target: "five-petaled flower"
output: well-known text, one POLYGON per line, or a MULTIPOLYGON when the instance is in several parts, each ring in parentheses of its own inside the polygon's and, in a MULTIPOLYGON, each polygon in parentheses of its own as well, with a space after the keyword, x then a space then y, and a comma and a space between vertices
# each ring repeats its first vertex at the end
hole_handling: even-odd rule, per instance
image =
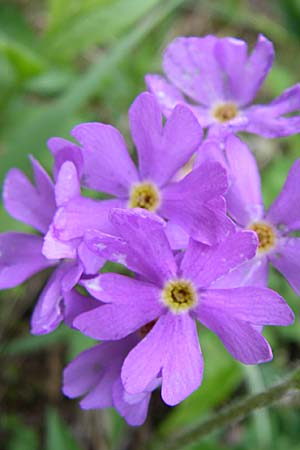
POLYGON ((39 271, 51 267, 55 268, 41 293, 32 315, 31 322, 31 333, 36 334, 45 334, 53 331, 65 318, 65 296, 78 282, 82 274, 96 274, 104 262, 89 251, 82 239, 67 245, 55 240, 57 252, 47 259, 44 250, 49 235, 54 239, 51 223, 57 208, 62 205, 74 195, 73 184, 69 181, 77 178, 77 185, 81 165, 78 151, 62 153, 53 147, 55 162, 54 167, 55 185, 46 172, 35 159, 31 158, 35 182, 34 186, 19 169, 11 169, 5 178, 3 193, 4 206, 12 217, 32 227, 40 233, 40 236, 32 233, 10 232, 0 234, 0 289, 12 288, 20 284, 39 271))
POLYGON ((207 141, 199 152, 196 166, 208 160, 214 160, 226 167, 229 178, 229 187, 226 197, 228 212, 240 229, 250 229, 257 233, 259 243, 257 252, 255 257, 231 273, 226 279, 226 283, 229 283, 229 279, 238 285, 255 285, 268 286, 269 263, 270 263, 285 277, 297 294, 300 294, 300 238, 294 234, 300 231, 300 160, 296 160, 290 170, 282 190, 267 211, 265 211, 261 190, 261 182, 257 164, 249 148, 236 136, 227 136, 224 143, 215 140, 207 141))
MULTIPOLYGON (((232 229, 232 224, 226 215, 226 208, 223 197, 227 189, 227 172, 217 163, 209 162, 202 165, 179 181, 174 180, 174 176, 198 149, 202 138, 202 129, 189 109, 180 105, 176 107, 163 128, 161 111, 155 97, 148 93, 141 93, 129 109, 129 119, 131 132, 138 154, 138 168, 134 165, 122 136, 114 127, 100 123, 86 123, 76 126, 71 133, 81 145, 83 160, 83 185, 91 189, 109 194, 117 198, 100 202, 84 197, 73 198, 58 209, 52 224, 56 235, 62 242, 82 237, 88 228, 95 228, 96 219, 100 230, 107 231, 106 215, 103 211, 103 204, 112 207, 133 208, 137 207, 152 211, 182 228, 192 237, 205 243, 212 244, 232 229)), ((68 144, 62 139, 61 148, 67 148, 68 144)))
POLYGON ((203 37, 179 37, 169 44, 164 53, 163 60, 163 69, 169 81, 159 75, 146 75, 146 83, 150 92, 154 93, 167 117, 177 104, 189 105, 203 127, 210 127, 213 134, 231 132, 246 131, 270 138, 290 135, 300 131, 300 85, 297 84, 286 90, 278 97, 270 103, 265 105, 251 105, 253 100, 271 68, 274 57, 274 51, 273 44, 264 35, 259 35, 255 47, 249 57, 247 53, 247 44, 242 40, 230 37, 220 38, 210 35, 203 37), (299 113, 291 117, 285 116, 294 112, 299 113))
POLYGON ((162 377, 162 398, 170 406, 180 402, 201 384, 203 370, 203 362, 197 332, 195 319, 218 335, 229 352, 237 359, 249 365, 269 361, 272 357, 270 346, 255 326, 274 325, 287 325, 293 322, 293 313, 283 299, 271 289, 258 287, 245 287, 229 289, 216 289, 211 286, 215 281, 254 256, 257 248, 257 238, 253 231, 235 231, 217 245, 209 246, 191 239, 183 255, 174 256, 165 233, 165 222, 149 211, 117 209, 111 212, 111 219, 120 237, 116 237, 96 231, 90 231, 86 237, 88 246, 99 256, 118 262, 121 256, 126 267, 139 275, 136 279, 117 274, 101 274, 95 278, 81 282, 92 295, 106 304, 77 316, 73 325, 87 335, 99 340, 117 340, 125 337, 150 322, 155 321, 153 328, 126 357, 122 370, 122 379, 125 389, 131 394, 142 393, 157 376, 162 377))

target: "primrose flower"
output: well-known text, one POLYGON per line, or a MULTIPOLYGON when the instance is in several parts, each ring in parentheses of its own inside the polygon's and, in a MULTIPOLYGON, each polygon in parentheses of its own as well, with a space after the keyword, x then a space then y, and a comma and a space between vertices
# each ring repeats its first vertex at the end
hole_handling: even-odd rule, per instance
POLYGON ((149 211, 124 209, 111 211, 111 219, 120 237, 116 237, 97 231, 90 231, 86 237, 89 248, 99 256, 115 261, 122 259, 125 266, 138 275, 136 279, 113 273, 101 274, 90 280, 80 281, 90 294, 105 303, 92 311, 81 314, 75 318, 73 325, 85 334, 99 340, 119 340, 138 330, 146 324, 152 324, 152 329, 129 353, 122 366, 121 377, 126 391, 131 394, 138 394, 144 391, 155 378, 162 377, 162 399, 171 406, 180 402, 201 384, 203 369, 203 361, 197 334, 196 320, 217 334, 229 352, 237 359, 247 364, 254 364, 269 361, 272 357, 270 346, 260 332, 255 329, 255 325, 289 325, 293 320, 293 313, 283 299, 276 293, 268 288, 246 287, 231 289, 215 289, 211 287, 212 283, 242 263, 254 257, 257 246, 257 239, 254 231, 239 231, 231 234, 217 245, 209 246, 191 239, 187 249, 181 258, 176 258, 172 252, 165 231, 165 222, 149 211))
POLYGON ((121 379, 121 370, 124 360, 131 349, 137 345, 141 338, 138 332, 118 341, 112 341, 99 344, 81 353, 65 368, 63 378, 63 393, 70 398, 83 397, 80 403, 81 409, 94 409, 114 407, 119 413, 130 425, 135 426, 141 425, 146 419, 151 393, 160 383, 159 379, 148 385, 144 392, 137 394, 130 394, 125 391, 121 379))
POLYGON ((83 242, 73 242, 72 247, 65 244, 60 244, 64 251, 64 259, 59 259, 56 254, 53 259, 46 258, 43 253, 44 237, 48 235, 48 230, 58 205, 62 204, 71 194, 69 179, 70 169, 78 176, 76 171, 79 166, 80 156, 75 149, 71 154, 67 152, 63 154, 54 152, 55 159, 54 172, 56 179, 55 186, 46 172, 35 159, 31 157, 35 181, 34 186, 19 169, 11 169, 7 175, 4 183, 3 194, 4 206, 12 217, 32 227, 39 232, 39 235, 29 233, 9 232, 0 234, 0 289, 6 289, 14 287, 20 284, 36 273, 49 267, 55 267, 40 296, 34 310, 31 321, 31 333, 36 334, 43 334, 53 331, 64 318, 63 295, 76 285, 81 275, 88 268, 95 274, 104 261, 90 252, 83 242), (59 188, 62 182, 64 189, 59 188), (67 157, 71 161, 64 161, 67 157))
POLYGON ((189 105, 203 127, 212 127, 211 131, 218 133, 245 131, 261 135, 270 138, 290 135, 300 131, 300 85, 297 84, 287 89, 278 97, 270 103, 265 105, 251 105, 253 100, 271 68, 274 57, 274 51, 273 44, 264 35, 259 35, 252 53, 248 56, 247 44, 242 40, 230 37, 220 38, 210 35, 201 38, 195 37, 178 37, 166 48, 163 58, 163 68, 168 80, 158 75, 147 75, 145 79, 148 88, 157 98, 165 115, 168 117, 176 104, 189 105), (291 118, 285 116, 294 112, 299 113, 291 118))
POLYGON ((300 160, 296 160, 290 170, 282 190, 269 209, 265 211, 262 197, 260 176, 256 161, 246 144, 234 136, 228 136, 223 145, 218 141, 208 141, 199 152, 196 166, 208 160, 215 160, 226 166, 229 176, 229 187, 226 197, 228 212, 239 228, 252 230, 256 232, 259 242, 257 253, 254 258, 228 276, 240 283, 245 283, 253 285, 268 285, 268 269, 270 262, 285 277, 296 293, 300 294, 300 238, 295 236, 295 232, 300 231, 300 160))
MULTIPOLYGON (((227 173, 219 164, 210 162, 206 163, 180 181, 175 181, 174 176, 198 149, 202 138, 202 130, 192 112, 184 106, 176 107, 163 127, 160 109, 153 95, 143 92, 134 102, 129 111, 129 119, 131 132, 138 154, 138 170, 131 158, 122 135, 114 127, 100 123, 86 123, 76 126, 71 133, 81 146, 84 161, 82 182, 85 187, 116 197, 105 201, 108 207, 141 208, 155 212, 164 218, 175 223, 196 239, 212 245, 222 234, 226 234, 232 229, 232 223, 226 216, 226 208, 223 197, 227 187, 227 173)), ((74 200, 65 203, 55 216, 53 223, 56 237, 62 241, 75 239, 82 236, 86 230, 96 228, 105 231, 103 221, 95 226, 95 201, 77 196, 74 200)))

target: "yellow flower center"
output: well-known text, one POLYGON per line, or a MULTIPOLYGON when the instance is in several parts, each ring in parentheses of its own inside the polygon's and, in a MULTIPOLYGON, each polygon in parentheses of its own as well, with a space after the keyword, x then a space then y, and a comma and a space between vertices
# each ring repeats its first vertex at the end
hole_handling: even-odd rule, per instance
POLYGON ((213 108, 212 113, 213 117, 219 122, 221 123, 225 123, 233 119, 238 115, 238 111, 237 107, 234 103, 230 102, 226 102, 228 103, 221 103, 217 105, 213 108))
POLYGON ((129 204, 129 208, 137 208, 135 207, 146 209, 150 211, 156 211, 159 206, 160 202, 160 195, 157 189, 153 184, 149 183, 141 183, 133 186, 131 190, 129 204))
POLYGON ((257 234, 259 243, 258 248, 258 252, 260 253, 265 252, 273 248, 274 248, 276 241, 276 236, 275 231, 272 226, 266 223, 261 222, 257 222, 250 225, 249 229, 255 231, 257 234))
POLYGON ((175 279, 167 282, 162 292, 162 301, 172 312, 176 313, 180 313, 188 310, 194 306, 197 302, 197 294, 195 289, 193 285, 190 281, 182 279, 175 279))

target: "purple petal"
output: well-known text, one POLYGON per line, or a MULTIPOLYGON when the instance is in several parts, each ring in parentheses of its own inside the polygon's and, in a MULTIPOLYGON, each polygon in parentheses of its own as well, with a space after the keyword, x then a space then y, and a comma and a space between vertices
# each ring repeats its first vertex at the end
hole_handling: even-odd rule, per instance
POLYGON ((126 358, 122 367, 121 376, 124 387, 129 394, 137 394, 145 391, 147 387, 158 375, 163 365, 166 354, 168 334, 168 326, 171 320, 170 314, 166 314, 159 318, 159 319, 150 332, 146 335, 144 339, 135 346, 130 352, 126 358))
POLYGON ((198 287, 202 287, 209 286, 212 282, 216 280, 244 262, 254 257, 256 253, 257 245, 257 238, 256 233, 249 231, 239 231, 230 235, 227 239, 212 247, 202 244, 191 239, 188 247, 185 253, 181 266, 181 271, 183 276, 193 280, 198 287))
POLYGON ((0 234, 0 289, 7 289, 17 286, 36 273, 54 264, 50 261, 43 256, 42 251, 43 240, 41 237, 29 234, 13 232, 9 232, 0 234))
POLYGON ((162 375, 162 399, 169 405, 176 405, 182 401, 198 388, 202 381, 203 371, 203 360, 198 338, 196 325, 193 319, 187 314, 182 314, 174 317, 169 317, 168 332, 166 329, 166 338, 168 341, 168 347, 163 364, 162 375))
POLYGON ((255 325, 290 325, 294 320, 294 314, 283 298, 274 291, 268 288, 252 287, 240 287, 232 289, 210 289, 201 295, 199 306, 196 307, 195 311, 200 317, 202 309, 206 315, 210 312, 217 315, 219 312, 237 320, 248 322, 255 325))
POLYGON ((171 248, 174 250, 178 250, 186 248, 188 244, 189 240, 189 235, 179 226, 173 222, 172 221, 168 221, 166 227, 166 234, 170 243, 171 248))
POLYGON ((281 95, 274 99, 272 102, 265 106, 266 108, 270 110, 270 116, 277 117, 286 114, 292 113, 299 110, 300 102, 300 84, 298 83, 283 91, 281 95))
POLYGON ((162 192, 162 204, 160 210, 161 215, 175 222, 191 236, 195 239, 208 244, 213 244, 227 235, 233 228, 231 221, 227 218, 223 207, 224 203, 222 201, 220 210, 215 203, 210 207, 209 201, 218 199, 227 189, 227 177, 226 172, 219 163, 211 162, 206 162, 190 173, 181 181, 168 185, 162 192))
POLYGON ((51 224, 47 233, 44 238, 44 242, 42 250, 43 255, 44 255, 49 259, 61 259, 65 258, 70 259, 75 259, 77 255, 78 239, 76 240, 65 242, 57 239, 55 230, 53 224, 51 224))
POLYGON ((196 212, 192 208, 188 209, 189 204, 185 204, 181 211, 181 216, 175 212, 169 214, 169 217, 173 219, 177 223, 181 225, 181 227, 185 229, 189 236, 198 241, 205 244, 212 245, 224 239, 228 234, 234 230, 234 224, 226 215, 226 214, 213 208, 209 207, 209 204, 205 204, 198 207, 196 212))
POLYGON ((215 57, 214 51, 218 38, 209 35, 202 38, 192 37, 187 38, 183 37, 176 38, 167 48, 164 53, 163 64, 164 71, 171 82, 178 88, 191 98, 202 104, 209 106, 214 102, 226 99, 224 91, 223 80, 223 74, 215 57))
POLYGON ((162 316, 150 332, 129 354, 125 360, 122 370, 122 379, 125 389, 132 394, 142 392, 146 389, 147 385, 155 378, 162 368, 162 397, 165 402, 170 405, 175 405, 185 398, 201 384, 203 369, 203 362, 197 335, 195 324, 188 314, 176 315, 169 313, 162 316))
POLYGON ((112 366, 106 368, 97 384, 93 387, 81 401, 79 406, 83 409, 97 409, 111 407, 113 406, 112 392, 112 388, 115 381, 118 377, 119 373, 118 367, 112 366))
MULTIPOLYGON (((124 265, 129 269, 140 274, 144 275, 149 278, 148 274, 149 268, 148 266, 141 265, 139 256, 133 251, 126 241, 121 238, 100 232, 96 230, 89 230, 85 235, 85 242, 90 251, 100 258, 102 258, 124 265)), ((150 274, 152 273, 150 267, 150 274)))
POLYGON ((81 405, 84 409, 99 408, 112 406, 112 389, 113 385, 120 375, 120 370, 122 362, 128 352, 136 342, 136 337, 130 335, 130 337, 116 343, 112 342, 103 343, 85 351, 79 355, 68 365, 64 371, 64 377, 63 390, 64 394, 72 398, 85 395, 87 396, 82 400, 81 405))
POLYGON ((80 196, 80 183, 76 166, 71 161, 65 161, 62 165, 58 173, 57 180, 55 187, 55 193, 56 203, 58 207, 62 206, 71 200, 80 196))
POLYGON ((64 369, 63 378, 63 394, 71 398, 75 398, 84 394, 93 386, 98 382, 102 374, 101 364, 106 360, 107 355, 106 348, 103 349, 103 344, 99 344, 81 353, 64 369))
POLYGON ((90 312, 84 313, 77 318, 74 322, 74 326, 85 334, 96 339, 102 340, 116 340, 124 337, 139 329, 144 325, 158 318, 162 313, 164 309, 160 301, 160 290, 151 285, 132 279, 128 277, 115 274, 104 274, 89 282, 82 282, 91 294, 95 294, 97 298, 105 302, 111 302, 90 312))
POLYGON ((233 135, 226 138, 225 149, 230 186, 226 196, 228 210, 231 216, 241 225, 245 226, 254 221, 261 219, 263 215, 264 208, 261 191, 261 185, 259 171, 257 164, 249 148, 240 139, 233 135))
POLYGON ((82 238, 87 230, 92 229, 98 229, 105 232, 114 232, 109 219, 109 215, 111 208, 124 206, 121 200, 96 200, 84 197, 79 197, 71 200, 57 211, 53 221, 54 231, 56 238, 67 241, 77 238, 82 238))
POLYGON ((54 177, 56 180, 59 171, 64 162, 71 161, 76 167, 78 173, 79 179, 83 172, 83 158, 81 150, 78 146, 71 142, 67 140, 58 137, 54 137, 49 139, 47 143, 50 150, 54 158, 54 165, 53 169, 54 177))
POLYGON ((220 68, 220 72, 224 75, 224 93, 226 94, 226 98, 234 101, 238 104, 243 103, 243 91, 245 90, 244 83, 241 83, 241 76, 247 63, 247 44, 242 40, 230 37, 217 39, 214 51, 215 57, 218 62, 220 68))
POLYGON ((177 266, 165 232, 165 222, 156 215, 145 210, 139 209, 124 210, 120 209, 116 209, 111 211, 111 219, 113 224, 120 235, 124 239, 140 261, 140 270, 137 272, 149 277, 150 281, 157 282, 161 284, 167 279, 174 277, 177 271, 177 266))
POLYGON ((291 231, 300 229, 300 191, 299 187, 300 181, 300 160, 296 160, 290 170, 282 190, 267 212, 266 217, 267 220, 277 226, 283 225, 286 230, 291 231))
POLYGON ((197 153, 197 157, 195 161, 194 168, 195 169, 205 162, 209 161, 213 161, 218 162, 227 170, 228 169, 227 162, 224 150, 225 149, 223 140, 212 138, 207 138, 203 143, 197 153))
POLYGON ((220 278, 213 284, 212 288, 233 288, 245 286, 251 286, 268 287, 268 277, 269 273, 268 269, 269 265, 268 258, 266 257, 257 257, 257 256, 245 262, 221 278, 220 278))
POLYGON ((161 110, 166 117, 169 117, 175 106, 179 104, 187 106, 193 113, 198 120, 202 127, 206 127, 214 123, 214 119, 210 113, 210 109, 196 105, 189 104, 184 98, 179 90, 173 85, 167 82, 166 79, 158 75, 152 75, 148 74, 145 78, 146 84, 149 91, 154 94, 160 106, 161 110))
POLYGON ((146 419, 148 410, 149 402, 151 397, 150 393, 146 392, 136 395, 131 395, 126 393, 123 386, 120 377, 115 382, 113 386, 113 404, 116 409, 120 415, 124 418, 129 425, 134 426, 139 426, 143 424, 146 419), (125 400, 129 400, 133 403, 130 403, 125 400))
MULTIPOLYGON (((143 303, 143 299, 151 303, 154 299, 160 299, 160 289, 155 286, 155 285, 148 283, 115 273, 104 273, 90 279, 83 279, 81 283, 92 296, 106 303, 126 304, 132 302, 136 304, 137 300, 136 299, 141 297, 143 303)), ((140 303, 135 306, 138 308, 140 303)))
POLYGON ((132 104, 129 110, 129 118, 131 134, 138 153, 139 171, 142 179, 153 178, 158 161, 157 161, 162 152, 162 138, 163 134, 162 117, 161 111, 155 97, 151 94, 146 92, 139 95, 132 104))
POLYGON ((160 106, 163 113, 168 118, 177 104, 186 104, 185 100, 183 96, 179 90, 173 85, 167 82, 167 81, 164 77, 154 74, 149 74, 145 76, 145 81, 148 89, 155 97, 160 106))
POLYGON ((64 301, 65 305, 64 318, 65 322, 69 327, 73 327, 73 322, 76 317, 84 312, 91 310, 99 306, 99 301, 96 300, 89 296, 83 295, 74 289, 72 289, 64 294, 64 301))
POLYGON ((91 364, 87 366, 86 370, 95 370, 98 366, 98 369, 101 373, 99 379, 90 390, 80 403, 80 406, 84 409, 95 409, 113 406, 113 391, 115 383, 120 379, 120 372, 122 363, 129 350, 136 344, 137 340, 136 335, 132 335, 127 338, 117 342, 116 343, 112 342, 103 343, 99 348, 100 352, 91 364))
POLYGON ((206 202, 217 196, 223 195, 226 191, 228 187, 226 170, 218 163, 213 161, 207 161, 202 164, 196 169, 191 172, 179 182, 172 183, 165 187, 163 191, 164 194, 163 199, 167 199, 169 194, 170 198, 177 197, 181 190, 187 198, 193 191, 194 200, 195 202, 200 201, 201 203, 206 202))
POLYGON ((79 281, 83 271, 82 265, 81 265, 80 261, 74 260, 76 261, 68 261, 64 263, 68 265, 68 268, 62 280, 62 290, 64 293, 71 290, 79 281))
POLYGON ((124 198, 128 198, 128 192, 130 187, 133 183, 138 181, 138 175, 135 167, 127 149, 126 144, 122 136, 117 129, 111 126, 100 123, 85 123, 77 126, 72 130, 71 135, 76 138, 82 147, 82 151, 84 159, 84 184, 88 187, 95 190, 104 192, 124 198))
MULTIPOLYGON (((58 266, 58 268, 53 272, 40 296, 36 306, 35 306, 31 320, 31 333, 40 335, 48 333, 54 330, 64 318, 63 303, 63 295, 62 288, 65 276, 69 274, 67 273, 74 268, 74 262, 64 262, 58 266)), ((79 281, 74 278, 73 277, 74 282, 79 281)))
POLYGON ((256 364, 269 361, 272 359, 272 351, 268 343, 259 331, 258 331, 248 323, 231 317, 229 318, 224 314, 212 311, 211 308, 207 308, 204 312, 204 307, 198 316, 198 320, 217 335, 234 358, 245 364, 256 364))
POLYGON ((32 156, 31 161, 34 174, 35 186, 33 186, 24 173, 17 169, 11 169, 8 173, 4 182, 3 195, 4 206, 12 217, 25 223, 35 228, 43 233, 46 232, 54 214, 56 207, 54 195, 54 188, 51 180, 47 173, 32 156))
POLYGON ((224 141, 220 141, 213 139, 206 140, 198 153, 195 167, 199 167, 204 162, 213 160, 218 162, 227 169, 229 181, 229 189, 226 195, 229 213, 242 225, 247 226, 251 222, 262 218, 264 209, 263 204, 259 171, 255 159, 247 146, 240 139, 233 135, 229 135, 224 141))
POLYGON ((300 105, 300 87, 298 84, 287 89, 278 97, 270 103, 266 105, 256 105, 244 110, 244 114, 249 118, 249 124, 244 129, 249 132, 259 134, 268 138, 287 136, 299 132, 300 128, 300 119, 299 114, 294 116, 288 117, 283 116, 283 115, 299 111, 300 105))
POLYGON ((258 37, 256 44, 248 60, 239 74, 239 79, 234 79, 235 86, 239 92, 239 103, 242 105, 246 105, 252 101, 265 79, 272 66, 275 52, 272 42, 270 41, 264 36, 261 33, 258 37), (237 86, 239 83, 241 87, 237 86))
POLYGON ((90 275, 94 275, 99 272, 99 271, 103 266, 105 264, 106 260, 105 258, 98 257, 95 253, 90 250, 84 241, 82 241, 78 247, 78 257, 83 266, 84 272, 85 274, 90 275))
POLYGON ((139 169, 142 179, 150 179, 155 181, 158 185, 162 185, 169 181, 181 167, 185 164, 200 145, 202 137, 202 130, 196 119, 190 109, 182 105, 176 106, 166 123, 164 129, 162 129, 162 118, 159 106, 155 98, 152 94, 146 92, 139 95, 131 107, 129 112, 131 132, 134 141, 138 151, 139 163, 139 169))
POLYGON ((287 280, 291 286, 298 295, 300 294, 300 238, 288 237, 281 237, 278 242, 275 251, 269 255, 270 260, 277 270, 281 272, 282 274, 287 280))

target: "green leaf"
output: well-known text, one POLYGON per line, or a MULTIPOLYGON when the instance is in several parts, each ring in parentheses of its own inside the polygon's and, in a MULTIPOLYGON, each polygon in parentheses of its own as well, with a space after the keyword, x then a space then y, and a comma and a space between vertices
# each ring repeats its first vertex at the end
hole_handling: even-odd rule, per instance
POLYGON ((13 5, 0 5, 0 53, 8 59, 20 78, 26 78, 40 72, 44 66, 44 58, 37 52, 35 36, 17 7, 13 5))
POLYGON ((53 68, 31 78, 25 85, 26 90, 37 94, 44 95, 54 95, 59 93, 68 88, 71 83, 75 81, 76 77, 75 72, 68 68, 53 68))
POLYGON ((22 43, 27 46, 34 47, 35 45, 35 36, 31 28, 26 21, 25 16, 21 11, 23 11, 16 5, 7 3, 5 4, 0 4, 0 25, 1 35, 5 36, 10 39, 16 42, 22 43))
POLYGON ((36 155, 45 148, 46 141, 50 136, 59 135, 66 135, 71 126, 76 125, 75 116, 76 112, 86 104, 98 89, 100 85, 110 72, 114 71, 119 62, 130 54, 135 46, 164 18, 185 0, 166 0, 163 5, 157 8, 127 34, 125 38, 118 42, 103 56, 93 64, 79 79, 74 82, 60 99, 46 106, 39 106, 30 114, 24 112, 22 120, 9 127, 5 127, 2 137, 3 146, 0 164, 0 183, 6 171, 13 165, 18 154, 18 167, 23 168, 29 152, 36 155))
POLYGON ((31 353, 37 352, 52 345, 63 342, 67 342, 71 335, 73 330, 71 330, 65 326, 61 326, 53 332, 49 334, 37 336, 33 335, 28 335, 17 338, 6 344, 2 343, 1 353, 6 355, 13 356, 31 353))
POLYGON ((61 59, 72 58, 79 53, 95 44, 112 43, 123 32, 148 13, 155 5, 159 3, 159 0, 116 0, 108 3, 98 2, 88 8, 84 11, 79 11, 76 15, 67 16, 63 22, 49 30, 45 37, 44 43, 44 47, 52 57, 61 59))
POLYGON ((289 31, 299 38, 300 36, 300 29, 299 25, 300 19, 300 4, 299 0, 277 0, 285 17, 288 27, 289 31))
POLYGON ((0 53, 6 56, 9 61, 15 69, 15 70, 21 78, 27 78, 41 72, 44 67, 44 63, 39 55, 35 53, 30 49, 21 44, 12 41, 7 38, 0 33, 0 53))
POLYGON ((26 425, 18 416, 12 415, 3 415, 0 419, 0 428, 7 436, 5 443, 5 448, 8 450, 38 450, 38 435, 32 427, 26 425))
POLYGON ((294 74, 288 69, 278 64, 275 64, 270 72, 266 81, 266 87, 269 88, 273 95, 277 96, 281 94, 283 90, 287 89, 289 87, 294 84, 298 81, 298 74, 294 74))
POLYGON ((103 5, 108 3, 112 3, 113 0, 48 0, 48 29, 53 29, 59 25, 65 20, 75 15, 84 13, 84 11, 93 7, 103 5))
POLYGON ((46 423, 46 443, 45 450, 81 450, 78 444, 67 426, 62 418, 55 409, 49 408, 47 412, 46 423))

